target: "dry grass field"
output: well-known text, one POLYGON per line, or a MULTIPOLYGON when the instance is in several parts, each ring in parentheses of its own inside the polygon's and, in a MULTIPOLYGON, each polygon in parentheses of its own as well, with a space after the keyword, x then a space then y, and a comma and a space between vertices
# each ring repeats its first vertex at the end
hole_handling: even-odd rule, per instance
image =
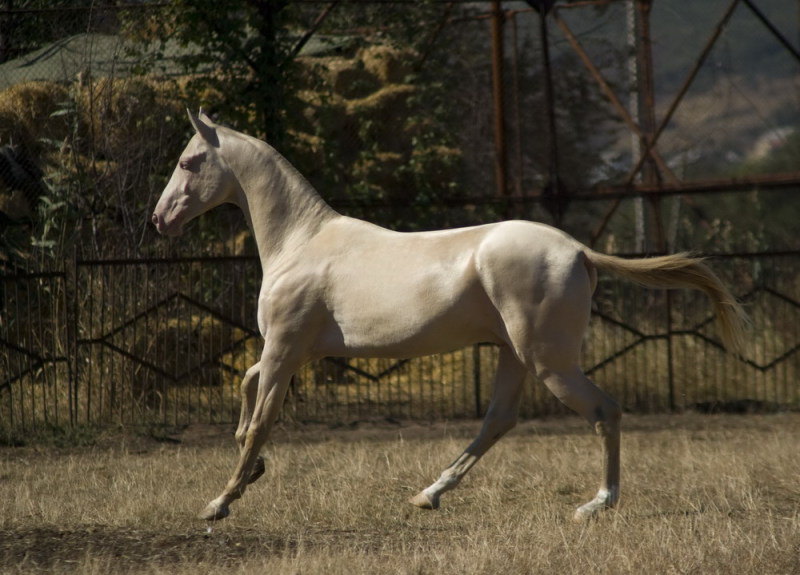
POLYGON ((620 508, 589 524, 572 524, 571 510, 594 494, 600 461, 598 444, 584 424, 572 418, 525 422, 498 444, 434 513, 415 509, 405 499, 430 482, 461 451, 478 427, 478 422, 433 425, 372 423, 345 429, 286 428, 275 431, 266 475, 233 508, 232 516, 209 531, 194 516, 220 488, 234 465, 235 453, 229 428, 192 428, 167 439, 119 434, 97 437, 92 447, 32 446, 0 449, 0 573, 144 573, 148 574, 245 573, 359 574, 540 573, 601 573, 800 574, 800 414, 741 416, 627 416, 623 436, 623 502, 620 508))

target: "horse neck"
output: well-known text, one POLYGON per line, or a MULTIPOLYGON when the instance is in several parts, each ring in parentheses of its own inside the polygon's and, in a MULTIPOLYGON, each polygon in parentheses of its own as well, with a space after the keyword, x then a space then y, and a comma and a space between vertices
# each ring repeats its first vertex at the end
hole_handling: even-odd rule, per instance
MULTIPOLYGON (((319 195, 313 187, 291 164, 269 145, 261 141, 237 133, 235 138, 230 138, 228 149, 235 153, 226 154, 226 160, 236 175, 240 186, 238 203, 244 213, 255 239, 264 270, 268 269, 274 261, 311 239, 326 221, 338 215, 319 195)), ((219 149, 225 149, 224 143, 219 149)))

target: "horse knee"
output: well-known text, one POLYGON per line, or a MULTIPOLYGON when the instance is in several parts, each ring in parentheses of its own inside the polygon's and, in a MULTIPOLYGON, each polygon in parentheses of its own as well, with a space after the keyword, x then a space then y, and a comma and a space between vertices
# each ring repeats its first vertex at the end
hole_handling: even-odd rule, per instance
POLYGON ((247 435, 247 427, 241 427, 236 430, 235 435, 235 441, 240 447, 244 447, 247 435))
POLYGON ((607 394, 598 404, 595 410, 594 419, 594 423, 601 422, 605 422, 612 425, 618 424, 622 416, 622 410, 618 402, 607 394))
POLYGON ((244 398, 257 389, 260 371, 260 361, 247 370, 240 386, 240 393, 244 398))

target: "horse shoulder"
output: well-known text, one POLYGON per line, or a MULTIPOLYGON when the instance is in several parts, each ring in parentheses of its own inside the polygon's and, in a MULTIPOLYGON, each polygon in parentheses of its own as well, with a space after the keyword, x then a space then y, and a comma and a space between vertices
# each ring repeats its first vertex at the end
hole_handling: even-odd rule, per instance
POLYGON ((324 263, 302 261, 292 265, 285 265, 281 269, 265 275, 258 301, 258 317, 259 329, 264 337, 269 332, 274 336, 279 333, 289 335, 308 329, 314 321, 314 316, 319 314, 323 308, 324 280, 327 274, 324 263))

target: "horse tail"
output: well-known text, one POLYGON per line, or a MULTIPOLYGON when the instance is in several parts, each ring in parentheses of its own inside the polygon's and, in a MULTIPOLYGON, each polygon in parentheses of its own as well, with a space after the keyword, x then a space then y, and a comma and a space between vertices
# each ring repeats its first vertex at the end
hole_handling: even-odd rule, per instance
POLYGON ((748 321, 747 315, 736 299, 716 275, 704 262, 704 258, 692 256, 686 253, 675 254, 649 258, 627 259, 603 254, 586 249, 585 254, 589 261, 599 270, 609 272, 646 287, 674 289, 695 289, 704 292, 711 300, 717 320, 720 336, 726 348, 732 352, 741 352, 744 344, 744 328, 748 321))

